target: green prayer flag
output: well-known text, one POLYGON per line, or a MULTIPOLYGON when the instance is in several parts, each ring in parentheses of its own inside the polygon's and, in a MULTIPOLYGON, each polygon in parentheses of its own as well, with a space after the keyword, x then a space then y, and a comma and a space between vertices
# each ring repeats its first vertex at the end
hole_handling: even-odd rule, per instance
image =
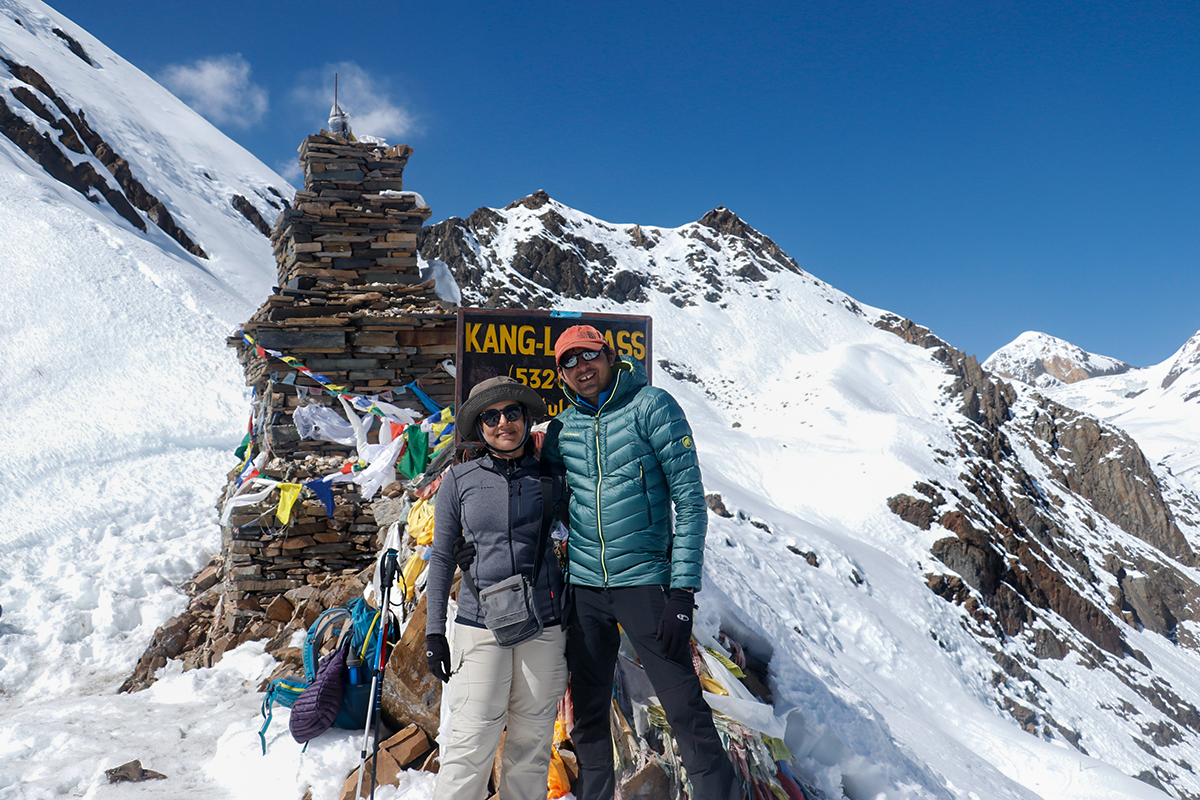
POLYGON ((405 431, 407 441, 404 452, 396 466, 397 471, 406 478, 411 479, 423 473, 428 463, 428 434, 420 429, 419 425, 411 425, 405 431))

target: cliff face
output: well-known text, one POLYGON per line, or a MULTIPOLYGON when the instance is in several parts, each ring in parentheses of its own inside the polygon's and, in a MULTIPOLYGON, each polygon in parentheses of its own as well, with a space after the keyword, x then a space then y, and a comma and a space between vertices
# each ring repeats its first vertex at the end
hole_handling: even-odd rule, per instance
POLYGON ((564 299, 598 299, 618 303, 647 301, 650 292, 666 295, 676 306, 694 305, 701 300, 717 304, 730 285, 762 282, 765 272, 803 272, 772 240, 752 228, 726 208, 715 209, 696 222, 670 231, 636 225, 614 226, 583 215, 557 203, 541 190, 500 210, 480 208, 465 219, 453 218, 424 229, 418 241, 418 254, 427 263, 441 261, 449 267, 463 291, 465 305, 547 308, 564 299), (518 209, 533 212, 534 224, 518 235, 509 220, 518 209), (688 249, 681 259, 682 270, 674 269, 674 250, 682 243, 688 249), (639 261, 665 266, 664 272, 637 269, 639 261), (637 251, 637 259, 628 258, 629 251, 637 251))
MULTIPOLYGON (((965 606, 977 624, 977 635, 989 644, 999 668, 995 684, 1012 714, 1030 731, 1054 729, 1081 748, 1077 734, 1061 727, 1053 716, 1053 693, 1031 680, 1029 669, 1042 661, 1079 657, 1092 669, 1105 669, 1169 717, 1169 722, 1143 723, 1143 731, 1155 745, 1171 744, 1200 737, 1200 711, 1155 677, 1151 660, 1128 644, 1128 631, 1148 629, 1191 651, 1200 651, 1200 588, 1195 579, 1196 554, 1179 526, 1181 521, 1193 531, 1199 508, 1193 495, 1177 492, 1170 503, 1139 446, 1123 431, 1030 392, 1020 397, 1010 384, 994 379, 975 361, 907 320, 885 319, 876 324, 921 347, 931 348, 955 378, 947 389, 969 423, 955 429, 968 495, 919 481, 913 488, 919 496, 899 495, 888 500, 893 511, 914 525, 928 530, 933 520, 955 535, 936 541, 931 552, 952 572, 927 575, 929 588, 944 599, 965 606)), ((1169 785, 1180 764, 1156 769, 1155 778, 1169 785)), ((1140 739, 1139 746, 1153 750, 1153 744, 1140 739)))
MULTIPOLYGON (((52 176, 94 202, 99 202, 92 192, 96 192, 122 217, 140 231, 147 231, 146 220, 160 229, 189 253, 202 259, 208 259, 206 251, 175 219, 169 208, 144 185, 129 162, 89 124, 86 109, 71 107, 34 67, 7 59, 2 59, 9 73, 23 84, 10 89, 10 96, 0 100, 0 131, 52 176), (55 136, 39 131, 38 126, 13 108, 34 114, 58 132, 55 136), (79 160, 76 155, 91 155, 103 166, 115 182, 115 187, 86 160, 79 160), (70 157, 64 150, 77 154, 70 157)), ((266 237, 270 232, 258 206, 239 194, 228 197, 228 202, 266 237)), ((274 189, 271 196, 259 193, 257 202, 272 219, 288 202, 274 189)))

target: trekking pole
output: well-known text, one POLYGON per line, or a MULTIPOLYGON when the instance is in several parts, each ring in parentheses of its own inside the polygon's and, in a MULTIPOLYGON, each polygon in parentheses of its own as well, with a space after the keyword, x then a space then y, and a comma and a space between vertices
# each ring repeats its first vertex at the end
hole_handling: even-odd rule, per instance
POLYGON ((370 795, 373 800, 376 780, 376 766, 379 742, 379 706, 381 702, 382 689, 381 678, 384 671, 391 587, 395 581, 398 570, 398 552, 394 549, 388 549, 383 556, 381 575, 381 605, 378 655, 370 692, 366 723, 364 730, 360 756, 360 766, 354 800, 358 800, 362 797, 361 792, 367 755, 367 740, 372 727, 372 718, 375 718, 375 734, 372 758, 372 777, 370 795))

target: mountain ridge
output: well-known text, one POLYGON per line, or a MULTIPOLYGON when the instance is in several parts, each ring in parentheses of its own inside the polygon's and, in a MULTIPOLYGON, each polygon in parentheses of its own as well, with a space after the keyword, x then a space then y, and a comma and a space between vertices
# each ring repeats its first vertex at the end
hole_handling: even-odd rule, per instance
MULTIPOLYGON (((754 229, 723 208, 705 215, 730 220, 725 232, 700 221, 669 229, 613 225, 569 209, 539 192, 501 209, 480 209, 465 220, 450 219, 423 233, 419 249, 427 265, 436 259, 454 273, 466 304, 538 304, 540 287, 562 286, 553 265, 567 261, 593 281, 571 283, 568 307, 601 300, 606 311, 654 314, 659 363, 684 392, 702 391, 707 401, 727 411, 738 409, 735 384, 672 352, 667 337, 690 337, 687 315, 729 310, 741 303, 804 303, 795 285, 772 285, 783 274, 799 280, 802 293, 852 316, 834 327, 873 325, 927 351, 948 375, 941 391, 955 414, 944 423, 952 445, 937 451, 945 465, 956 464, 949 483, 928 467, 907 488, 875 499, 931 537, 923 579, 930 593, 963 610, 976 642, 992 655, 1000 681, 991 701, 1031 733, 1065 742, 1085 753, 1095 747, 1063 711, 1066 684, 1038 676, 1055 663, 1077 659, 1116 676, 1146 709, 1168 747, 1200 737, 1199 698, 1186 699, 1152 677, 1159 656, 1138 644, 1147 632, 1194 652, 1198 645, 1200 599, 1194 567, 1200 505, 1186 487, 1156 474, 1136 442, 1123 432, 1048 399, 1015 390, 926 329, 891 313, 864 307, 803 271, 793 260, 756 244, 769 238, 735 240, 738 233, 754 229), (612 290, 619 273, 613 261, 639 274, 642 294, 612 290)), ((1144 781, 1189 792, 1199 787, 1188 768, 1130 770, 1144 781)), ((790 335, 805 356, 835 345, 837 337, 804 316, 807 323, 790 335)), ((787 326, 769 325, 763 337, 787 338, 787 326)), ((718 324, 700 325, 721 341, 718 324)))

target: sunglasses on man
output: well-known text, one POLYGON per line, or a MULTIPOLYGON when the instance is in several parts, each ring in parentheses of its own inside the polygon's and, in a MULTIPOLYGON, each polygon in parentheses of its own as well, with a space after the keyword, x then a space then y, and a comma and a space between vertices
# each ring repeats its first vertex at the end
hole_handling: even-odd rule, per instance
POLYGON ((485 425, 490 428, 498 425, 502 416, 511 423, 521 419, 524 414, 524 409, 522 405, 518 404, 514 404, 501 409, 491 409, 483 411, 479 415, 479 420, 485 425))
POLYGON ((591 362, 597 358, 602 354, 603 350, 588 350, 580 353, 571 355, 566 357, 559 362, 559 366, 564 369, 572 369, 578 364, 580 358, 587 362, 591 362))

